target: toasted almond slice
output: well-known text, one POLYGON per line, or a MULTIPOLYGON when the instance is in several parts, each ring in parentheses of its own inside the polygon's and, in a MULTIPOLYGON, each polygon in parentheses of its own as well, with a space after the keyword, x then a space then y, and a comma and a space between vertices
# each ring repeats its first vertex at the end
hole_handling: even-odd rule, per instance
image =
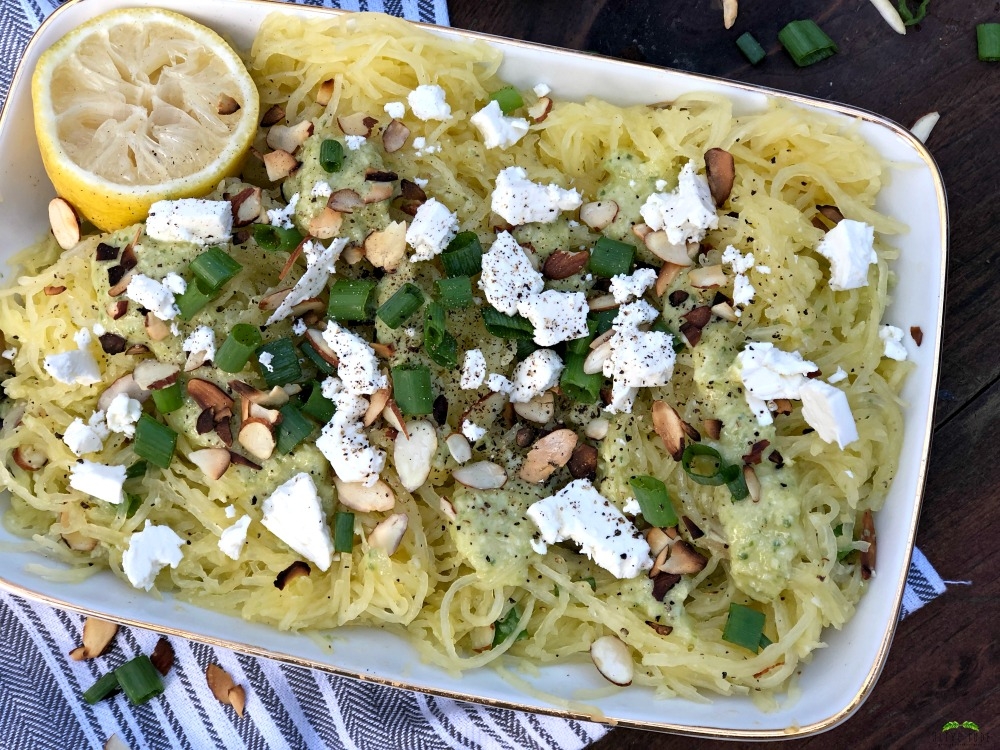
POLYGON ((408 525, 408 516, 403 513, 397 513, 389 516, 378 524, 368 536, 368 543, 370 547, 382 550, 386 555, 391 557, 398 549, 408 525))
POLYGON ((669 262, 665 262, 661 267, 658 273, 654 288, 656 295, 662 297, 673 282, 678 277, 680 271, 684 266, 669 262))
POLYGON ((337 121, 340 128, 345 135, 363 136, 367 138, 371 133, 372 129, 377 123, 376 119, 363 113, 355 113, 350 115, 338 116, 337 121))
POLYGON ((676 540, 670 547, 669 557, 661 567, 662 572, 680 575, 699 573, 707 565, 707 559, 695 550, 690 544, 682 540, 676 540))
POLYGON ((665 449, 676 462, 681 460, 685 447, 685 433, 683 421, 673 406, 663 401, 654 401, 652 405, 652 419, 655 431, 662 441, 665 449))
POLYGON ((351 213, 355 210, 363 207, 365 202, 356 190, 345 188, 333 192, 328 200, 328 206, 341 213, 351 213))
POLYGON ((48 285, 43 288, 43 292, 45 296, 56 296, 65 292, 67 287, 63 285, 48 285))
POLYGON ((263 115, 260 123, 261 127, 270 127, 280 122, 285 116, 285 108, 280 104, 275 104, 270 107, 263 115))
POLYGON ((790 399, 780 398, 773 401, 774 406, 773 410, 776 414, 783 415, 787 415, 792 413, 794 407, 792 402, 790 399))
POLYGON ((619 212, 619 206, 614 200, 605 200, 585 203, 580 207, 580 220, 589 227, 598 231, 602 230, 614 222, 619 212))
POLYGON ((282 289, 271 290, 265 293, 258 302, 258 308, 264 311, 272 311, 276 310, 291 291, 291 288, 280 288, 282 289))
POLYGON ((716 304, 711 307, 711 312, 718 317, 731 322, 737 322, 739 318, 738 318, 732 305, 728 302, 723 301, 716 304))
POLYGON ((461 433, 456 432, 449 435, 445 441, 451 455, 454 460, 459 464, 463 464, 470 460, 472 456, 471 446, 467 438, 461 433))
POLYGON ((395 353, 395 345, 391 343, 386 344, 377 342, 372 342, 370 345, 376 356, 382 359, 389 359, 393 357, 395 353))
POLYGON ((383 388, 376 391, 369 399, 369 405, 363 417, 363 425, 367 427, 374 423, 381 414, 388 403, 390 399, 390 392, 388 388, 383 388))
POLYGON ((238 101, 230 95, 224 93, 220 95, 217 104, 217 114, 224 116, 233 114, 239 111, 241 107, 238 101))
POLYGON ((268 131, 266 138, 267 145, 273 149, 293 153, 312 135, 314 128, 313 123, 307 119, 291 126, 275 125, 268 131))
POLYGON ((590 257, 589 251, 570 252, 561 250, 557 250, 547 257, 542 268, 542 272, 546 277, 556 280, 568 278, 582 271, 586 266, 590 257))
POLYGON ((647 249, 662 260, 680 266, 691 266, 693 262, 688 252, 687 243, 675 244, 670 242, 666 231, 660 230, 647 233, 643 239, 643 241, 647 249))
MULTIPOLYGON (((69 548, 77 551, 90 552, 97 546, 98 542, 96 538, 87 535, 80 531, 73 531, 71 532, 64 532, 60 535, 69 548)), ((70 521, 69 514, 65 509, 60 513, 60 524, 64 526, 68 525, 70 521)))
POLYGON ((410 130, 400 121, 393 119, 385 129, 382 136, 383 145, 387 153, 394 153, 404 146, 410 134, 410 130))
POLYGON ((149 658, 153 665, 161 675, 166 676, 173 666, 175 659, 175 652, 170 642, 167 637, 161 636, 158 640, 149 658))
POLYGON ((343 214, 326 205, 318 214, 311 219, 308 225, 308 231, 311 236, 317 239, 324 240, 334 238, 339 234, 343 221, 343 214))
POLYGON ((103 750, 132 750, 117 734, 112 734, 108 739, 103 746, 103 750))
POLYGON ((592 349, 585 359, 583 365, 583 369, 586 374, 596 374, 602 372, 604 364, 610 356, 612 347, 610 339, 593 349, 592 349))
POLYGON ((274 182, 284 179, 297 170, 300 164, 292 154, 284 150, 276 150, 263 155, 263 160, 266 170, 267 176, 269 181, 274 182))
POLYGON ((649 578, 655 578, 658 574, 662 572, 662 568, 670 554, 669 544, 660 550, 656 555, 653 565, 649 573, 649 578))
POLYGON ((71 659, 80 660, 95 658, 103 654, 105 650, 119 629, 116 623, 93 617, 87 617, 84 622, 83 631, 83 646, 77 648, 70 652, 71 659))
POLYGON ((578 437, 572 429, 563 428, 554 431, 536 441, 526 457, 519 473, 520 478, 528 482, 539 483, 548 479, 555 470, 565 465, 570 459, 578 441, 578 437))
POLYGON ((862 578, 866 580, 870 579, 875 570, 876 560, 876 534, 872 511, 869 509, 864 512, 861 525, 860 540, 869 543, 868 549, 861 552, 860 557, 862 578))
POLYGON ((372 182, 368 191, 364 198, 364 204, 370 204, 380 202, 392 198, 394 191, 394 185, 390 182, 372 182))
POLYGON ((409 436, 407 424, 403 415, 399 407, 394 400, 390 399, 386 404, 383 410, 382 415, 388 425, 401 434, 408 438, 409 436))
POLYGON ((735 176, 734 158, 730 152, 720 148, 711 148, 705 153, 706 175, 712 197, 716 205, 720 207, 728 200, 733 187, 735 176))
POLYGON ((200 378, 190 378, 186 384, 187 392, 203 410, 210 410, 215 420, 232 414, 233 399, 214 383, 200 378))
POLYGON ((135 274, 134 269, 127 271, 113 284, 109 287, 108 293, 110 297, 115 297, 119 296, 125 292, 135 274))
POLYGON ((300 577, 306 576, 307 577, 311 575, 311 567, 305 562, 300 560, 292 563, 286 568, 278 573, 274 582, 274 586, 279 590, 284 590, 287 585, 292 581, 300 577))
POLYGON ((105 309, 112 320, 117 320, 127 313, 129 304, 127 300, 115 300, 108 303, 105 309))
POLYGON ((703 425, 706 435, 713 440, 717 440, 720 438, 723 425, 722 421, 718 419, 703 419, 703 425))
POLYGON ((919 118, 910 129, 912 134, 923 143, 926 143, 932 131, 938 122, 940 118, 939 112, 935 111, 926 114, 919 118))
POLYGON ((634 678, 634 663, 630 652, 626 644, 617 637, 612 635, 607 635, 593 641, 590 647, 590 656, 601 675, 614 684, 621 686, 629 686, 634 678))
POLYGON ((652 527, 643 532, 650 548, 650 552, 652 556, 656 557, 671 544, 671 539, 662 528, 652 527))
POLYGON ((218 665, 213 663, 208 665, 206 672, 207 683, 213 695, 224 705, 232 705, 230 691, 236 686, 231 676, 223 669, 218 665))
POLYGON ((332 99, 335 89, 335 79, 330 78, 323 81, 319 87, 316 96, 316 103, 321 106, 326 107, 332 99))
POLYGON ((99 410, 106 411, 115 397, 121 393, 126 393, 129 397, 137 400, 143 403, 149 398, 150 392, 142 388, 136 383, 133 373, 128 373, 115 380, 102 394, 98 400, 97 406, 99 410))
POLYGON ((588 308, 592 311, 600 311, 612 309, 619 307, 619 303, 615 299, 613 295, 609 294, 604 294, 588 300, 588 308))
POLYGON ((396 501, 395 493, 389 485, 382 480, 377 480, 373 486, 366 486, 360 482, 345 482, 334 476, 334 481, 339 502, 347 507, 360 512, 385 512, 393 509, 396 501))
POLYGON ((495 626, 491 623, 490 625, 474 627, 469 631, 470 647, 477 653, 481 653, 491 649, 493 643, 495 632, 495 626))
POLYGON ((262 461, 267 460, 273 454, 276 444, 272 425, 265 420, 251 418, 246 420, 241 424, 238 436, 239 441, 246 451, 256 458, 262 461))
POLYGON ((263 391, 243 381, 235 379, 229 381, 229 386, 244 399, 256 405, 270 409, 275 409, 287 403, 291 394, 283 387, 275 386, 269 391, 263 391))
POLYGON ((743 468, 743 477, 748 489, 751 500, 755 503, 760 501, 761 487, 759 479, 753 466, 745 465, 743 468))
POLYGON ((649 233, 653 231, 649 226, 644 223, 640 223, 632 225, 632 232, 638 239, 643 240, 649 233))
POLYGON ((262 191, 260 187, 254 186, 248 186, 229 199, 232 209, 234 226, 239 227, 246 226, 258 220, 261 214, 262 206, 262 191))
POLYGON ((837 206, 830 205, 819 205, 816 207, 819 212, 822 215, 835 225, 844 220, 844 216, 837 206))
POLYGON ((12 452, 12 457, 14 461, 18 466, 26 471, 36 471, 43 467, 48 461, 47 455, 40 449, 34 446, 28 445, 23 445, 15 448, 12 452))
POLYGON ((228 696, 230 705, 231 705, 238 716, 242 718, 244 714, 246 698, 246 693, 243 686, 237 685, 230 689, 228 696))
POLYGON ((537 123, 543 122, 547 117, 552 108, 553 104, 551 97, 544 96, 539 98, 537 102, 527 108, 528 115, 537 123))
POLYGON ((188 459, 200 469, 210 479, 214 481, 222 477, 231 464, 231 455, 229 450, 219 447, 213 447, 193 451, 187 455, 188 459))
POLYGON ((171 335, 170 326, 164 321, 151 312, 145 314, 144 323, 144 327, 149 338, 153 341, 162 341, 171 335))
POLYGON ((281 421, 282 417, 281 413, 276 409, 268 408, 252 401, 248 401, 247 415, 251 419, 258 419, 268 423, 271 427, 275 426, 281 421))
POLYGON ((497 464, 489 461, 479 461, 477 462, 467 463, 452 472, 453 478, 462 485, 475 489, 486 490, 502 488, 506 483, 508 478, 505 470, 497 464))
POLYGON ((184 372, 193 372, 208 362, 208 350, 197 350, 189 352, 184 365, 184 372))
POLYGON ((729 281, 721 265, 710 265, 693 269, 689 273, 689 283, 696 288, 710 288, 724 285, 729 281))
POLYGON ((673 629, 672 626, 667 626, 647 619, 646 624, 654 630, 658 635, 665 636, 670 635, 673 629))
POLYGON ((527 402, 513 404, 513 408, 516 413, 526 420, 540 424, 545 424, 553 417, 555 409, 554 396, 551 391, 547 391, 527 402))
POLYGON ((574 449, 567 465, 571 475, 575 479, 579 479, 591 477, 595 475, 598 462, 598 452, 595 447, 585 443, 579 443, 574 449))
POLYGON ((48 213, 51 229, 57 242, 62 249, 69 250, 78 244, 81 238, 80 221, 71 205, 66 200, 57 197, 52 199, 48 205, 48 213))
POLYGON ((176 364, 159 361, 155 359, 147 359, 138 363, 132 373, 136 386, 143 390, 159 390, 176 383, 180 375, 180 369, 176 364))
POLYGON ((305 336, 306 340, 312 345, 321 358, 333 367, 339 367, 339 358, 324 338, 323 333, 317 329, 311 328, 306 331, 305 336))
POLYGON ((395 467, 401 483, 407 491, 413 492, 423 484, 430 472, 432 460, 437 448, 437 436, 432 424, 425 420, 416 420, 406 423, 406 432, 400 431, 395 440, 393 458, 395 467))
POLYGON ((394 271, 398 268, 405 256, 407 223, 402 221, 396 221, 388 224, 384 229, 371 232, 366 238, 364 242, 365 257, 376 267, 390 271, 394 271))

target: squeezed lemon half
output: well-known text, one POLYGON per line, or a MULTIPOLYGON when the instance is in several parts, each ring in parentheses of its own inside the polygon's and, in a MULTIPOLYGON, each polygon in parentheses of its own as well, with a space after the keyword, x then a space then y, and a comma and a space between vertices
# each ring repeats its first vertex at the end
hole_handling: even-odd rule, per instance
POLYGON ((143 220, 154 201, 206 195, 224 177, 235 172, 253 140, 259 117, 259 101, 256 88, 240 57, 216 32, 182 15, 160 9, 136 8, 108 12, 73 30, 41 55, 31 81, 36 135, 45 169, 58 194, 98 228, 109 231, 143 220))

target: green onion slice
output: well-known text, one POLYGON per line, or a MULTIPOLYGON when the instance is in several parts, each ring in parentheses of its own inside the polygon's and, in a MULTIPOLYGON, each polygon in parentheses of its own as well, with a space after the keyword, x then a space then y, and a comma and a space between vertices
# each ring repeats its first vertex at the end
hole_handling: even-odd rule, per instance
POLYGON ((116 673, 113 671, 102 676, 88 689, 83 694, 83 698, 86 703, 93 705, 117 692, 120 688, 116 673))
POLYGON ((299 345, 302 352, 316 367, 322 374, 331 375, 335 374, 336 370, 327 360, 322 357, 310 341, 304 340, 299 345))
POLYGON ((118 667, 113 673, 122 689, 133 705, 140 705, 163 693, 164 685, 160 674, 153 665, 148 656, 143 654, 118 667))
POLYGON ((475 232, 469 231, 462 231, 455 236, 440 257, 447 276, 474 276, 480 272, 483 252, 482 246, 475 232))
POLYGON ((457 368, 457 340, 446 328, 445 308, 439 302, 430 302, 426 308, 424 320, 424 348, 433 361, 442 367, 449 368, 457 368))
POLYGON ((731 603, 727 620, 722 637, 726 641, 743 647, 755 653, 759 651, 765 623, 765 614, 749 607, 736 603, 731 603))
POLYGON ((390 329, 397 329, 414 313, 423 305, 424 297, 423 292, 415 284, 407 282, 379 307, 376 313, 377 317, 385 323, 390 329))
POLYGON ((198 279, 192 279, 187 285, 182 295, 175 295, 175 302, 179 308, 181 320, 189 321, 211 301, 217 295, 216 291, 203 289, 198 279))
POLYGON ((242 270, 242 265, 218 247, 213 247, 196 257, 189 265, 190 270, 201 284, 201 288, 216 292, 242 270))
POLYGON ((277 426, 276 435, 276 447, 280 454, 287 454, 300 444, 313 432, 314 426, 303 414, 299 407, 291 403, 287 403, 279 408, 282 418, 277 426))
POLYGON ((839 50, 836 45, 811 18, 789 22, 779 33, 779 40, 791 56, 797 66, 802 67, 811 65, 830 57, 839 50))
POLYGON ((375 293, 377 282, 370 280, 354 280, 341 278, 337 280, 330 289, 328 308, 328 316, 338 321, 349 321, 362 322, 371 320, 375 312, 376 302, 375 293))
POLYGON ((677 525, 679 520, 673 507, 666 486, 662 481, 650 476, 643 475, 632 477, 629 482, 635 497, 640 507, 643 517, 649 524, 659 527, 669 527, 677 525))
POLYGON ((512 86, 507 86, 491 93, 489 99, 497 101, 504 115, 508 115, 524 105, 523 99, 517 89, 512 86))
POLYGON ((518 315, 508 316, 489 306, 483 306, 482 311, 483 322, 487 330, 496 337, 507 339, 534 339, 534 328, 526 318, 518 315))
MULTIPOLYGON (((508 612, 494 623, 494 636, 492 646, 495 648, 504 642, 514 631, 517 627, 520 619, 520 612, 516 607, 512 607, 508 612)), ((528 637, 527 631, 522 629, 515 637, 515 642, 528 637)))
POLYGON ((468 307, 473 303, 471 277, 463 275, 437 280, 435 284, 440 303, 445 307, 451 309, 456 309, 468 307))
POLYGON ((636 251, 635 245, 615 240, 602 236, 597 241, 592 250, 589 261, 589 271, 595 275, 611 279, 614 275, 626 274, 630 271, 636 251))
POLYGON ((400 365, 392 369, 393 396, 396 402, 404 416, 409 416, 430 414, 433 409, 433 396, 431 384, 430 369, 424 365, 400 365))
POLYGON ((258 246, 267 251, 277 251, 288 252, 295 249, 303 240, 301 233, 295 228, 285 228, 269 224, 253 224, 253 236, 258 246))
POLYGON ((343 146, 339 141, 332 139, 326 139, 321 143, 320 150, 319 161, 322 168, 328 173, 338 172, 342 169, 344 158, 344 151, 343 146))
POLYGON ((144 498, 137 494, 129 493, 125 493, 126 505, 127 503, 126 512, 126 518, 132 518, 141 506, 143 504, 144 498))
POLYGON ((753 35, 748 32, 746 32, 736 39, 736 44, 751 65, 756 65, 766 57, 766 52, 753 35))
POLYGON ((180 382, 178 381, 164 388, 151 391, 152 398, 158 412, 162 414, 166 414, 178 410, 183 404, 183 396, 180 382))
POLYGON ((992 62, 996 62, 1000 61, 1000 23, 984 23, 977 26, 978 59, 981 61, 992 62))
POLYGON ((593 332, 594 336, 598 336, 611 329, 612 325, 618 314, 618 309, 609 309, 590 313, 588 316, 588 328, 592 321, 595 325, 593 332))
POLYGON ((915 11, 910 11, 908 0, 898 0, 898 12, 905 26, 909 26, 914 25, 922 21, 926 16, 929 0, 922 0, 915 11))
POLYGON ((727 467, 726 473, 728 477, 726 483, 732 496, 732 501, 739 501, 744 499, 749 496, 749 489, 745 479, 742 467, 737 465, 727 467))
POLYGON ((140 460, 135 462, 128 467, 126 471, 126 480, 136 479, 145 476, 148 466, 148 462, 140 460))
POLYGON ((334 548, 335 552, 349 553, 353 550, 354 542, 354 514, 350 512, 337 511, 335 515, 334 524, 334 548))
POLYGON ((267 386, 271 388, 298 381, 301 377, 302 373, 297 350, 290 338, 282 338, 262 345, 256 351, 257 360, 262 375, 267 386), (271 355, 267 367, 261 360, 261 355, 271 355))
POLYGON ((587 355, 566 352, 565 365, 560 377, 560 386, 564 394, 572 401, 578 403, 591 404, 596 403, 600 395, 600 390, 604 383, 604 377, 602 373, 588 374, 584 372, 583 364, 587 355))
POLYGON ((255 326, 244 323, 235 324, 226 339, 216 352, 215 365, 224 372, 233 373, 239 372, 245 367, 251 356, 262 343, 262 339, 259 329, 255 326))
POLYGON ((136 424, 135 439, 133 445, 133 449, 138 457, 146 459, 149 463, 162 468, 168 467, 172 459, 178 437, 176 432, 169 427, 157 421, 148 414, 143 414, 136 424))
POLYGON ((592 575, 581 580, 590 586, 592 590, 596 592, 597 585, 596 580, 592 575))
POLYGON ((336 410, 334 403, 323 395, 321 387, 318 382, 314 382, 309 393, 308 397, 301 407, 302 413, 316 420, 320 423, 325 425, 331 420, 336 410))

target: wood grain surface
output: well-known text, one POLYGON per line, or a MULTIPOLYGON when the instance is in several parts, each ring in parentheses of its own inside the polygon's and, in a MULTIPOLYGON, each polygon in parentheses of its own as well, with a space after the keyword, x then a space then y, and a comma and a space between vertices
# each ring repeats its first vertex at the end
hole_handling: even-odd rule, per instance
MULTIPOLYGON (((720 0, 605 0, 601 2, 448 0, 453 26, 758 84, 863 107, 906 125, 932 109, 943 115, 927 144, 943 173, 948 194, 951 231, 942 372, 936 410, 934 444, 917 543, 945 580, 970 580, 972 585, 952 585, 945 595, 901 622, 884 671, 872 695, 853 718, 830 732, 791 744, 811 748, 1000 747, 1000 697, 997 638, 1000 634, 1000 543, 1000 309, 992 303, 1000 297, 1000 65, 977 61, 975 24, 1000 20, 1000 3, 980 0, 930 0, 928 18, 902 37, 890 29, 868 0, 742 1, 735 27, 724 29, 720 0), (839 45, 839 54, 810 68, 798 69, 777 42, 777 31, 795 18, 814 18, 839 45), (733 41, 750 30, 767 50, 767 59, 755 68, 746 63, 733 41), (981 732, 940 730, 951 720, 977 722, 981 732)), ((736 747, 730 743, 619 729, 594 746, 595 750, 736 747)))

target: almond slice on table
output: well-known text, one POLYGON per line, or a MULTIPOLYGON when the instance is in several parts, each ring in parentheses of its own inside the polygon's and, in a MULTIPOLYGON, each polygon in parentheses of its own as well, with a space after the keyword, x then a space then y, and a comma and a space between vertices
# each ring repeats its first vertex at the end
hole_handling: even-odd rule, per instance
POLYGON ((166 676, 173 666, 175 659, 175 653, 172 646, 166 637, 160 637, 157 642, 149 658, 153 665, 161 675, 166 676))
POLYGON ((242 718, 244 710, 246 697, 245 690, 242 686, 236 685, 231 676, 218 665, 213 663, 206 668, 206 677, 209 688, 213 694, 220 703, 233 707, 237 714, 242 718))
POLYGON ((118 624, 94 617, 87 617, 84 622, 83 631, 83 645, 72 650, 69 655, 73 660, 81 660, 95 658, 103 654, 105 650, 118 631, 118 624))
POLYGON ((607 635, 594 640, 590 647, 590 656, 601 675, 614 684, 620 686, 627 686, 631 684, 634 677, 634 663, 630 652, 626 644, 617 637, 612 635, 607 635))

